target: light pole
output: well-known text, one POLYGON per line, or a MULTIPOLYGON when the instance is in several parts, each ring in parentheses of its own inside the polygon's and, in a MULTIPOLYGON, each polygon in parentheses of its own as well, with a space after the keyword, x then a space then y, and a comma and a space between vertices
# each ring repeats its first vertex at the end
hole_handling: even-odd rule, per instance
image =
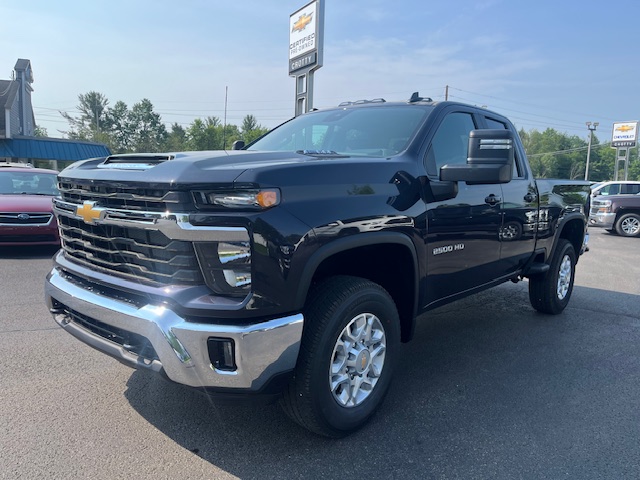
POLYGON ((585 181, 588 181, 589 167, 591 148, 593 133, 596 129, 600 122, 586 122, 586 125, 589 131, 588 147, 586 163, 585 174, 585 181))

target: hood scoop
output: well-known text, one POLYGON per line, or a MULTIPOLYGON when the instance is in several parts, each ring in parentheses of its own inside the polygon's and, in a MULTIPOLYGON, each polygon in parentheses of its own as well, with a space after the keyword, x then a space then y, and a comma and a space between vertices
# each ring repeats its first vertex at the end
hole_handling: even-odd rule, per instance
POLYGON ((137 170, 146 170, 162 163, 166 161, 171 160, 176 157, 173 155, 144 154, 128 154, 126 155, 113 155, 106 158, 104 162, 98 165, 97 168, 104 169, 137 170))

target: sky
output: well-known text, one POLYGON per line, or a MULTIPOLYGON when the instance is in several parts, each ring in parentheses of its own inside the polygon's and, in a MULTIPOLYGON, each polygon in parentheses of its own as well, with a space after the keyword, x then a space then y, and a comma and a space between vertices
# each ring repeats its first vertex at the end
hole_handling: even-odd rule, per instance
MULTIPOLYGON (((595 135, 603 142, 610 141, 613 122, 640 120, 638 29, 640 18, 640 0, 619 0, 607 3, 594 0, 447 0, 325 0, 324 65, 315 72, 313 107, 323 108, 358 99, 407 100, 415 90, 435 100, 444 100, 447 84, 449 99, 484 106, 509 117, 519 129, 544 131, 547 127, 586 139, 589 133, 585 122, 600 122, 595 135)), ((129 107, 147 97, 168 127, 175 122, 186 128, 194 119, 214 116, 240 126, 245 115, 252 113, 263 127, 274 127, 294 115, 295 81, 288 74, 289 16, 307 4, 309 0, 55 0, 31 0, 27 2, 0 2, 0 79, 8 80, 18 58, 30 59, 34 74, 32 100, 37 125, 46 128, 50 137, 63 137, 68 125, 59 112, 77 113, 78 95, 93 91, 104 94, 111 106, 123 100, 129 107)))

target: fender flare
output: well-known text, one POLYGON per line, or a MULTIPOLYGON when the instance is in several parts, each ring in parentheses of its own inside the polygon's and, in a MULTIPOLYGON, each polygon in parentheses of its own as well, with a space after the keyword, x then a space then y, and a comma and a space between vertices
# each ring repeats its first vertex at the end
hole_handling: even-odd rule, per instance
POLYGON ((414 277, 413 281, 414 287, 414 304, 412 307, 412 317, 416 316, 419 294, 419 271, 418 256, 415 245, 407 235, 397 232, 373 232, 369 233, 353 235, 336 239, 321 247, 315 252, 314 252, 306 263, 303 273, 300 277, 295 299, 295 305, 300 308, 304 306, 306 297, 313 278, 318 268, 322 262, 334 255, 349 250, 365 246, 387 244, 394 244, 406 247, 411 256, 414 267, 414 277))
MULTIPOLYGON (((549 263, 552 253, 557 247, 557 245, 561 237, 560 234, 568 223, 575 220, 579 220, 583 224, 582 233, 582 237, 584 242, 584 236, 586 232, 586 227, 588 226, 588 222, 583 214, 577 212, 573 212, 566 215, 559 219, 556 229, 556 233, 554 236, 554 238, 551 251, 548 252, 547 258, 545 258, 545 263, 549 263)), ((581 253, 580 248, 576 252, 576 258, 578 259, 581 253)))

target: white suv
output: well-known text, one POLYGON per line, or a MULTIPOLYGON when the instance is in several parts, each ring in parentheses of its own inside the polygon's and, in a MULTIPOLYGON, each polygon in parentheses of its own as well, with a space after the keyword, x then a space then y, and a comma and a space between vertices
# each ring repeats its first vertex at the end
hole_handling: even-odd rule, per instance
POLYGON ((640 193, 640 181, 609 181, 597 183, 591 186, 591 192, 592 196, 603 195, 621 195, 631 194, 631 195, 640 193))

